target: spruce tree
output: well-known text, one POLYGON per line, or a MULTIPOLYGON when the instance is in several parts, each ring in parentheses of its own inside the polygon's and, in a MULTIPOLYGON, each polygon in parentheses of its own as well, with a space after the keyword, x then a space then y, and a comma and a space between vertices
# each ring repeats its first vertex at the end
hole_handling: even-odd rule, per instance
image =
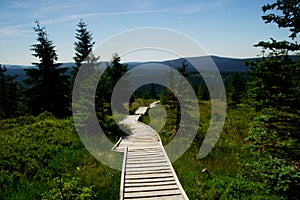
POLYGON ((275 3, 266 5, 262 7, 263 11, 268 13, 262 17, 265 22, 269 23, 273 22, 277 24, 279 28, 289 28, 291 41, 277 41, 271 37, 271 42, 263 41, 254 46, 262 47, 264 51, 268 52, 268 55, 260 60, 248 63, 251 66, 248 90, 250 101, 259 112, 259 116, 255 117, 250 128, 246 146, 247 150, 250 154, 251 158, 245 165, 245 169, 248 170, 247 176, 265 184, 266 191, 276 194, 282 199, 297 199, 300 195, 298 188, 300 187, 299 157, 300 155, 299 147, 300 133, 299 121, 300 71, 300 62, 293 59, 289 56, 289 52, 294 52, 300 49, 297 40, 297 36, 300 30, 300 14, 299 10, 300 4, 299 0, 277 0, 275 3))
POLYGON ((300 72, 300 67, 299 63, 290 58, 289 53, 299 51, 300 47, 297 41, 297 36, 300 30, 300 22, 299 24, 300 15, 299 8, 300 2, 296 0, 284 1, 286 0, 278 0, 274 3, 265 5, 261 8, 266 14, 261 17, 267 23, 276 23, 279 28, 289 28, 290 32, 289 36, 292 40, 291 42, 285 41, 277 41, 271 37, 271 41, 262 41, 255 45, 254 46, 263 48, 263 50, 269 52, 269 55, 261 60, 248 63, 251 67, 250 73, 251 77, 249 87, 249 95, 252 100, 258 109, 266 107, 274 107, 278 109, 282 109, 284 108, 292 112, 299 109, 299 100, 300 92, 299 88, 300 72))
POLYGON ((67 95, 69 86, 68 76, 65 74, 69 68, 59 67, 62 65, 59 63, 55 63, 58 58, 53 42, 48 38, 48 34, 45 28, 40 26, 39 22, 36 22, 36 27, 33 28, 37 35, 37 43, 31 46, 31 51, 33 51, 33 56, 38 58, 39 62, 34 62, 35 68, 25 69, 26 73, 28 77, 24 82, 29 85, 29 87, 26 92, 27 103, 33 114, 38 114, 42 112, 47 111, 51 112, 57 116, 66 116, 69 112, 68 108, 69 102, 67 95))
POLYGON ((75 30, 77 31, 75 37, 78 40, 74 42, 74 45, 75 55, 73 58, 75 62, 76 66, 73 67, 72 74, 73 78, 75 78, 78 71, 84 61, 88 63, 89 62, 95 62, 95 58, 97 61, 98 59, 94 57, 93 52, 92 54, 94 44, 92 34, 87 28, 87 24, 81 20, 80 21, 77 25, 79 27, 75 30))
POLYGON ((149 95, 151 99, 158 99, 158 96, 155 89, 155 84, 152 83, 151 86, 150 95, 149 95))
POLYGON ((199 87, 197 95, 199 100, 201 100, 206 101, 210 99, 210 95, 207 87, 205 83, 203 82, 202 81, 199 87))
MULTIPOLYGON (((160 96, 160 100, 167 108, 168 115, 172 118, 175 119, 175 128, 176 132, 178 130, 181 118, 181 111, 180 104, 178 98, 169 88, 165 87, 164 87, 162 91, 160 96)), ((186 69, 188 65, 187 64, 185 60, 180 67, 179 65, 177 71, 183 76, 179 76, 175 75, 171 70, 168 74, 168 81, 167 83, 170 88, 173 88, 173 90, 177 91, 178 95, 184 95, 186 87, 185 89, 181 84, 184 78, 185 80, 188 76, 186 69)), ((188 101, 188 98, 184 100, 188 101)))
POLYGON ((240 103, 241 103, 242 100, 246 92, 245 93, 246 88, 243 76, 240 73, 236 72, 232 75, 232 76, 229 83, 227 94, 231 105, 235 106, 236 105, 240 103))
POLYGON ((111 77, 112 85, 113 86, 115 86, 118 81, 128 70, 128 65, 126 64, 122 64, 120 63, 121 59, 119 55, 116 53, 114 54, 113 54, 111 63, 109 67, 107 68, 107 72, 110 77, 111 77))
POLYGON ((5 66, 2 67, 0 63, 0 119, 13 117, 17 115, 19 110, 18 106, 18 102, 19 92, 18 94, 19 89, 18 84, 13 80, 17 77, 15 76, 11 76, 6 74, 7 70, 5 66))

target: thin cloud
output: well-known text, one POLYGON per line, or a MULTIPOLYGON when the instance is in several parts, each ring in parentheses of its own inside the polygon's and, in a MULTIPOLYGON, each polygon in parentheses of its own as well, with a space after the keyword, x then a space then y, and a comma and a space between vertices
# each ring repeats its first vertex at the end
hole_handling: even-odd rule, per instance
POLYGON ((29 2, 19 1, 10 1, 7 6, 10 8, 19 9, 23 9, 32 7, 33 4, 29 2))
POLYGON ((97 16, 108 16, 121 15, 140 14, 146 14, 163 13, 170 12, 170 10, 166 10, 168 9, 164 10, 137 10, 129 11, 111 12, 105 12, 89 13, 73 15, 63 16, 59 18, 57 18, 46 20, 41 20, 41 23, 46 24, 50 24, 59 23, 68 22, 76 20, 83 18, 87 18, 97 16))
MULTIPOLYGON (((0 35, 1 37, 10 36, 18 36, 26 34, 32 31, 25 29, 24 28, 25 25, 22 26, 9 26, 1 28, 0 29, 0 35)), ((28 26, 27 24, 26 26, 28 26)))
POLYGON ((176 9, 176 13, 183 14, 192 14, 201 12, 213 9, 217 7, 221 6, 221 2, 219 1, 215 2, 203 3, 198 3, 191 5, 178 9, 176 9))
POLYGON ((127 11, 116 12, 104 13, 98 13, 101 15, 120 15, 135 14, 145 14, 160 13, 166 13, 171 11, 169 9, 165 9, 163 10, 143 10, 127 11))

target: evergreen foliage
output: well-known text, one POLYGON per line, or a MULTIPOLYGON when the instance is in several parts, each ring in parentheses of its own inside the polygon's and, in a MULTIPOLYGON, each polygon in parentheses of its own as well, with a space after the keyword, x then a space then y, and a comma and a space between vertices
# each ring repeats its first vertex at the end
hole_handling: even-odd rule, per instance
POLYGON ((69 106, 69 100, 67 96, 69 88, 69 78, 66 74, 67 68, 60 67, 61 63, 55 63, 58 58, 53 42, 49 39, 45 28, 40 26, 39 22, 36 22, 36 27, 33 28, 37 35, 37 44, 32 45, 33 56, 39 59, 39 62, 35 62, 36 68, 25 69, 26 73, 28 77, 24 82, 30 86, 26 91, 26 97, 27 103, 33 114, 36 115, 45 111, 51 112, 57 116, 66 116, 70 111, 68 110, 69 106))
POLYGON ((198 95, 198 99, 201 100, 206 101, 210 99, 210 95, 207 87, 205 83, 203 82, 202 81, 199 87, 197 95, 198 95))
POLYGON ((19 85, 13 80, 17 77, 15 76, 11 76, 6 74, 7 69, 4 65, 3 67, 0 63, 0 119, 13 117, 17 115, 19 111, 19 106, 17 105, 21 102, 17 102, 19 101, 19 85))
POLYGON ((84 61, 88 63, 91 63, 95 61, 95 59, 97 60, 99 59, 95 57, 92 52, 93 51, 93 47, 95 43, 93 40, 92 34, 87 28, 87 24, 81 20, 80 20, 78 24, 77 23, 78 28, 76 29, 76 33, 75 38, 78 40, 74 42, 74 45, 75 55, 73 58, 75 62, 76 66, 74 66, 72 70, 72 74, 73 78, 75 78, 78 71, 84 61))
POLYGON ((227 92, 228 100, 230 104, 234 106, 241 103, 244 98, 244 96, 246 92, 246 87, 245 82, 243 76, 239 73, 235 72, 232 76, 230 80, 227 92))
POLYGON ((150 96, 149 94, 150 97, 148 98, 154 99, 158 99, 158 97, 157 93, 155 89, 155 84, 152 83, 151 85, 150 96))
MULTIPOLYGON (((251 157, 248 161, 244 161, 244 173, 253 180, 257 180, 263 183, 268 194, 274 194, 282 199, 298 199, 300 183, 299 159, 300 153, 299 148, 300 130, 299 121, 300 69, 299 61, 292 60, 289 56, 289 52, 300 50, 299 46, 297 42, 277 41, 271 38, 271 42, 261 42, 254 46, 261 47, 270 52, 268 56, 259 61, 247 63, 251 66, 250 79, 248 87, 249 101, 260 113, 253 121, 246 139, 248 143, 245 147, 250 153, 251 157)), ((296 39, 300 29, 299 19, 300 15, 299 8, 300 2, 296 0, 287 1, 283 0, 277 0, 275 3, 266 5, 262 8, 264 12, 268 11, 273 12, 263 16, 263 20, 267 23, 275 22, 279 28, 289 28, 292 40, 296 39)))

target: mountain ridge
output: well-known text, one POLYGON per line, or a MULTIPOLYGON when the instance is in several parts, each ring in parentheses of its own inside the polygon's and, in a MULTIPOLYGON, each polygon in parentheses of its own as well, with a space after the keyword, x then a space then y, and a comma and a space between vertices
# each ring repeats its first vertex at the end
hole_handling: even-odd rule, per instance
MULTIPOLYGON (((194 73, 198 72, 189 61, 193 62, 192 63, 201 67, 201 70, 211 70, 212 65, 216 66, 220 72, 246 72, 251 69, 245 65, 245 61, 253 61, 262 59, 261 57, 251 58, 234 58, 211 55, 209 56, 201 56, 195 57, 179 58, 170 60, 160 61, 156 61, 134 62, 125 62, 122 64, 128 64, 128 68, 129 70, 139 65, 152 63, 156 64, 160 64, 170 66, 175 69, 181 66, 183 62, 187 60, 187 66, 188 64, 187 71, 189 73, 194 73)), ((26 78, 26 74, 24 69, 36 67, 34 66, 19 65, 1 64, 7 68, 7 75, 17 75, 16 81, 21 81, 26 78)), ((73 62, 66 62, 61 65, 63 67, 71 68, 76 64, 73 62)), ((293 60, 298 58, 296 56, 291 56, 293 60)))

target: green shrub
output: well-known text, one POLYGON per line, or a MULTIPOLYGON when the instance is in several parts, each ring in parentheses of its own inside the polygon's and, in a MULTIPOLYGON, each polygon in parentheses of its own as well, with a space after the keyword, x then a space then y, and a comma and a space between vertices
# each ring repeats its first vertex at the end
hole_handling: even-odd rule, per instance
POLYGON ((91 200, 96 198, 96 195, 93 186, 82 186, 80 183, 80 179, 76 177, 74 177, 66 176, 65 178, 57 177, 53 179, 52 184, 52 188, 48 191, 44 193, 42 199, 45 200, 60 200, 58 199, 67 200, 91 200))

